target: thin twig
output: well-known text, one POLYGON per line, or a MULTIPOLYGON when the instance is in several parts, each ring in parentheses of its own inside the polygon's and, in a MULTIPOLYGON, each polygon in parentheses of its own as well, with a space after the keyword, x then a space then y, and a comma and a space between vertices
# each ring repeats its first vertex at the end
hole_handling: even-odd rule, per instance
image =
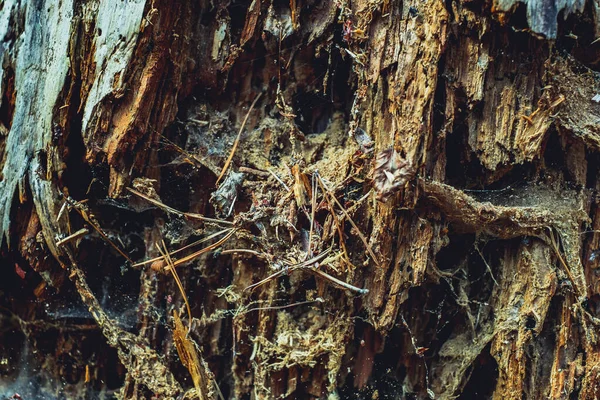
POLYGON ((89 233, 89 232, 86 228, 82 228, 76 232, 56 242, 56 245, 59 246, 63 245, 68 242, 76 239, 89 233))
POLYGON ((268 171, 281 185, 285 188, 288 193, 290 190, 289 186, 286 185, 281 178, 280 178, 270 169, 268 169, 268 171))
POLYGON ((268 171, 264 171, 253 168, 247 167, 241 166, 243 167, 239 167, 239 171, 242 172, 260 176, 264 177, 268 177, 271 175, 268 171))
POLYGON ((316 268, 309 268, 308 270, 312 273, 321 277, 339 286, 349 290, 354 291, 362 295, 369 293, 369 290, 365 288, 359 288, 341 280, 332 276, 321 270, 316 268))
POLYGON ((243 130, 251 112, 263 93, 259 93, 254 100, 251 105, 243 121, 233 145, 232 149, 228 158, 216 182, 217 186, 225 174, 233 158, 239 143, 243 130))

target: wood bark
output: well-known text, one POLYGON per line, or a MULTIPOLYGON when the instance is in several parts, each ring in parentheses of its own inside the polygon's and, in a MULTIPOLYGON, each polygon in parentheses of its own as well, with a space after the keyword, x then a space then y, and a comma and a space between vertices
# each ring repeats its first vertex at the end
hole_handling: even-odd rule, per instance
POLYGON ((599 179, 600 159, 600 6, 599 0, 438 0, 144 1, 6 0, 0 3, 0 229, 2 258, 0 368, 3 398, 189 398, 399 398, 588 399, 600 397, 599 179))

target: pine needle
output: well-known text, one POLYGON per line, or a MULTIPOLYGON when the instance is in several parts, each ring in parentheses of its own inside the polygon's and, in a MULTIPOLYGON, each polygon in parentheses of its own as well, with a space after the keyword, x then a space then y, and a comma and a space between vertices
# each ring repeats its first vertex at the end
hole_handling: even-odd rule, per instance
POLYGON ((161 253, 163 257, 166 261, 177 285, 179 289, 183 299, 185 303, 188 314, 189 322, 188 332, 191 331, 192 318, 191 309, 184 289, 180 279, 173 265, 173 262, 168 251, 164 240, 162 240, 162 244, 163 248, 159 245, 157 245, 158 249, 161 253))
POLYGON ((285 268, 281 268, 280 270, 272 274, 258 282, 251 285, 250 285, 243 290, 246 291, 250 291, 257 287, 264 285, 264 284, 269 282, 286 273, 286 269, 285 268))
POLYGON ((217 186, 225 174, 233 158, 240 141, 241 135, 251 112, 263 93, 259 93, 252 103, 244 119, 240 128, 237 136, 235 140, 229 156, 216 182, 217 186))
POLYGON ((231 229, 227 235, 226 235, 218 241, 202 249, 182 258, 177 260, 173 262, 171 268, 173 268, 185 263, 189 262, 203 254, 208 252, 220 246, 226 242, 236 231, 236 229, 231 229))
POLYGON ((78 202, 68 197, 67 196, 66 200, 96 232, 100 235, 102 239, 106 242, 112 247, 131 264, 133 264, 133 262, 126 252, 113 242, 103 230, 94 216, 89 211, 83 203, 85 202, 78 202))
POLYGON ((312 242, 314 226, 315 213, 316 205, 317 189, 317 185, 315 177, 313 173, 311 181, 311 187, 312 191, 311 196, 311 210, 310 227, 309 234, 308 249, 307 253, 306 258, 312 257, 312 242))
POLYGON ((204 166, 205 164, 200 158, 182 148, 178 145, 163 135, 160 135, 163 140, 173 147, 180 153, 184 155, 189 163, 192 164, 197 163, 197 166, 204 166))
POLYGON ((315 268, 310 268, 309 271, 315 275, 319 276, 342 288, 350 290, 362 295, 369 293, 368 289, 359 288, 334 277, 319 269, 315 268))
POLYGON ((317 299, 311 300, 302 301, 290 304, 279 306, 257 307, 246 310, 240 314, 238 315, 243 315, 252 312, 256 311, 273 310, 280 310, 298 306, 303 305, 310 304, 318 302, 320 303, 324 303, 325 302, 323 298, 318 297, 317 299))
POLYGON ((345 209, 327 187, 323 181, 318 173, 316 173, 320 185, 323 190, 328 198, 333 200, 340 209, 345 216, 356 231, 359 237, 365 246, 368 252, 372 258, 377 267, 380 267, 380 264, 377 258, 367 240, 356 224, 345 209))
POLYGON ((224 250, 219 254, 231 254, 244 253, 248 253, 258 257, 265 258, 266 258, 265 254, 259 252, 254 250, 248 249, 226 249, 228 250, 224 250))
POLYGON ((299 263, 288 265, 285 267, 280 269, 276 272, 272 274, 260 281, 245 288, 244 290, 248 291, 260 286, 276 278, 285 273, 290 273, 298 269, 307 268, 314 264, 323 260, 329 253, 332 249, 327 249, 316 256, 308 260, 299 263))
POLYGON ((190 219, 194 219, 220 224, 229 225, 233 225, 233 222, 228 221, 224 220, 206 217, 200 214, 184 212, 178 210, 166 205, 163 203, 131 188, 128 187, 127 190, 133 194, 139 197, 160 208, 168 213, 174 214, 178 216, 183 217, 190 219))
MULTIPOLYGON (((176 254, 205 242, 210 240, 222 234, 229 232, 232 228, 227 228, 212 234, 206 237, 171 252, 170 255, 176 254)), ((140 267, 149 264, 151 264, 157 261, 165 260, 163 256, 159 256, 139 263, 133 264, 133 267, 140 267)))

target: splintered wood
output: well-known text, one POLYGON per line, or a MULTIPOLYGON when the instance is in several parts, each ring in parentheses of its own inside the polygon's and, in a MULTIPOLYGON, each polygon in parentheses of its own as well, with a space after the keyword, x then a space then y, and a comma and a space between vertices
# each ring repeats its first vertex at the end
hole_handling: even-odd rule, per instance
POLYGON ((201 359, 197 346, 192 340, 187 337, 188 331, 184 328, 180 318, 176 311, 173 311, 173 319, 174 323, 173 336, 173 340, 182 363, 188 370, 192 378, 196 392, 196 396, 201 400, 208 400, 214 398, 212 389, 211 389, 213 377, 209 375, 205 369, 204 363, 201 359))

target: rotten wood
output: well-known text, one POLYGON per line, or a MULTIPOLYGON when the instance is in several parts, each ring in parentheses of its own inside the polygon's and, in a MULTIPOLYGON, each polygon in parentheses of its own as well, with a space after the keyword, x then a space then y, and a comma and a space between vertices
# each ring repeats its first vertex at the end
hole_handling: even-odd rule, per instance
POLYGON ((24 361, 0 371, 7 390, 34 398, 52 392, 74 399, 119 394, 123 398, 217 396, 208 381, 214 378, 224 397, 237 398, 405 398, 598 398, 600 227, 600 74, 598 4, 584 1, 495 0, 482 4, 470 1, 229 1, 25 2, 6 0, 0 7, 0 225, 5 276, 0 304, 9 316, 1 347, 3 359, 24 361), (64 382, 62 387, 25 387, 26 382, 64 382), (97 330, 92 343, 75 339, 97 330), (164 272, 177 266, 177 282, 164 272))

